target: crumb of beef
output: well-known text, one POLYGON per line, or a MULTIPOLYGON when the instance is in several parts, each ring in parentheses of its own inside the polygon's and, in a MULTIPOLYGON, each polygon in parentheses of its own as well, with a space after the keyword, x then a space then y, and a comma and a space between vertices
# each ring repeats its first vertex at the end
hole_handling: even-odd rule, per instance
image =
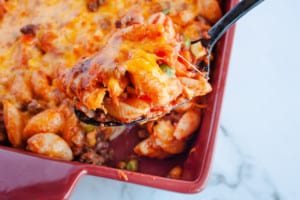
POLYGON ((109 141, 104 137, 104 133, 103 135, 101 132, 97 134, 97 141, 96 145, 91 147, 86 144, 82 149, 81 153, 79 153, 79 156, 78 161, 81 162, 88 164, 101 165, 102 165, 111 160, 112 154, 112 149, 110 148, 109 141))
POLYGON ((31 35, 35 36, 36 34, 36 32, 37 26, 33 24, 30 24, 26 25, 20 29, 20 32, 24 34, 25 35, 31 35))
POLYGON ((173 111, 167 115, 163 117, 163 119, 168 120, 169 120, 173 123, 175 123, 179 121, 182 115, 183 114, 175 111, 173 111))
POLYGON ((105 2, 105 0, 86 0, 87 5, 87 9, 92 12, 96 12, 100 6, 104 4, 105 2))
POLYGON ((122 22, 119 20, 118 19, 115 23, 115 27, 118 28, 122 28, 122 22))
POLYGON ((42 105, 41 103, 34 99, 30 100, 32 101, 27 105, 27 110, 32 114, 36 114, 44 110, 45 109, 45 105, 42 105))

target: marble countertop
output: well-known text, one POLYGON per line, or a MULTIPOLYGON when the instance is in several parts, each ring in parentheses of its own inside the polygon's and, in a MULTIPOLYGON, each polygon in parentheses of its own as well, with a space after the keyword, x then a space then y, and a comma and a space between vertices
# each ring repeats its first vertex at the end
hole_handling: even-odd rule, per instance
POLYGON ((80 180, 71 198, 72 200, 91 199, 137 199, 150 200, 154 199, 175 200, 179 199, 196 200, 289 200, 300 199, 300 191, 298 187, 300 175, 300 150, 299 146, 300 136, 300 122, 299 118, 300 108, 300 80, 299 76, 300 72, 299 50, 300 44, 300 28, 298 20, 300 16, 300 1, 292 0, 274 0, 264 2, 252 12, 238 22, 233 49, 225 94, 221 119, 212 170, 207 188, 203 192, 196 194, 183 194, 160 190, 97 177, 85 176, 80 180))

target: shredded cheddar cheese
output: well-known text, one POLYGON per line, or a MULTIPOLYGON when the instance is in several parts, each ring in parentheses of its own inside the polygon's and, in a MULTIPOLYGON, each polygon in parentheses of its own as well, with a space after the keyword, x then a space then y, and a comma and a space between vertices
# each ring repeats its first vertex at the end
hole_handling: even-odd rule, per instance
MULTIPOLYGON (((206 59, 204 50, 200 44, 192 46, 183 41, 190 41, 203 37, 207 37, 207 32, 213 23, 221 17, 221 10, 217 0, 180 0, 176 1, 166 0, 67 0, 63 1, 55 0, 0 0, 0 137, 12 146, 29 150, 38 153, 42 152, 43 144, 47 144, 56 138, 60 141, 61 151, 50 148, 42 153, 52 157, 56 155, 61 159, 69 160, 75 157, 85 161, 89 159, 84 148, 87 131, 73 113, 73 101, 77 100, 85 110, 87 114, 93 115, 96 111, 101 110, 123 121, 129 121, 154 110, 161 110, 182 96, 190 100, 194 97, 204 95, 211 91, 211 86, 199 71, 193 65, 206 59), (61 155, 61 152, 68 152, 68 156, 61 155), (40 149, 35 148, 33 142, 37 144, 40 149), (170 67, 163 70, 162 65, 170 67), (49 116, 49 111, 54 113, 49 116), (30 140, 35 135, 39 136, 30 140)), ((171 153, 181 151, 185 145, 180 140, 180 149, 169 151, 161 149, 154 152, 155 156, 160 158, 165 157, 171 153)), ((104 164, 97 154, 93 154, 97 164, 104 164)))

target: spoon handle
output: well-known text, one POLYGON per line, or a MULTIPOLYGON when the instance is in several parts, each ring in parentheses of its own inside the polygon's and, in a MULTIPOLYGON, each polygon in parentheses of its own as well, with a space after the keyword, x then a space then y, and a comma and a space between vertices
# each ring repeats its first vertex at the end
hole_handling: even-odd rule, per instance
POLYGON ((239 3, 232 9, 223 16, 208 32, 211 38, 209 40, 207 45, 212 49, 212 48, 215 44, 226 31, 239 19, 253 8, 263 1, 264 0, 243 0, 239 3))

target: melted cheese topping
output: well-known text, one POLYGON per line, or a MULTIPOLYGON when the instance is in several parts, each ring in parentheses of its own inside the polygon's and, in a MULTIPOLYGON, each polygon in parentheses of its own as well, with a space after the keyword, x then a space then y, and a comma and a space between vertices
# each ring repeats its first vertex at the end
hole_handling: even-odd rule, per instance
MULTIPOLYGON (((58 89, 55 83, 59 70, 68 69, 85 59, 94 55, 104 48, 109 38, 119 29, 134 24, 147 22, 152 15, 159 12, 164 12, 173 21, 176 34, 181 41, 187 38, 191 40, 201 37, 207 37, 207 31, 210 27, 222 14, 217 0, 179 0, 175 1, 167 0, 69 0, 62 1, 58 0, 0 0, 0 115, 3 107, 2 102, 7 101, 14 105, 19 112, 25 127, 28 120, 32 119, 38 112, 51 108, 68 109, 71 114, 73 109, 64 105, 66 97, 58 89)), ((136 63, 144 63, 143 73, 156 73, 159 78, 163 77, 154 57, 145 52, 152 52, 156 46, 150 42, 140 43, 144 52, 133 52, 139 58, 125 63, 126 71, 136 71, 136 63)), ((97 108, 97 102, 102 102, 106 90, 100 88, 85 99, 90 108, 97 108)), ((120 95, 123 87, 117 76, 107 80, 107 90, 111 90, 113 94, 120 95)), ((193 97, 194 85, 188 78, 182 80, 187 86, 183 92, 193 97)), ((188 51, 182 51, 184 59, 192 63, 200 60, 188 51)), ((176 74, 185 74, 188 67, 178 63, 176 74)), ((137 43, 123 44, 122 48, 128 49, 137 43)), ((136 80, 142 87, 142 80, 136 80)), ((209 92, 211 87, 204 89, 209 92)), ((79 126, 75 121, 73 126, 79 126)), ((113 51, 106 51, 112 54, 113 51)))

